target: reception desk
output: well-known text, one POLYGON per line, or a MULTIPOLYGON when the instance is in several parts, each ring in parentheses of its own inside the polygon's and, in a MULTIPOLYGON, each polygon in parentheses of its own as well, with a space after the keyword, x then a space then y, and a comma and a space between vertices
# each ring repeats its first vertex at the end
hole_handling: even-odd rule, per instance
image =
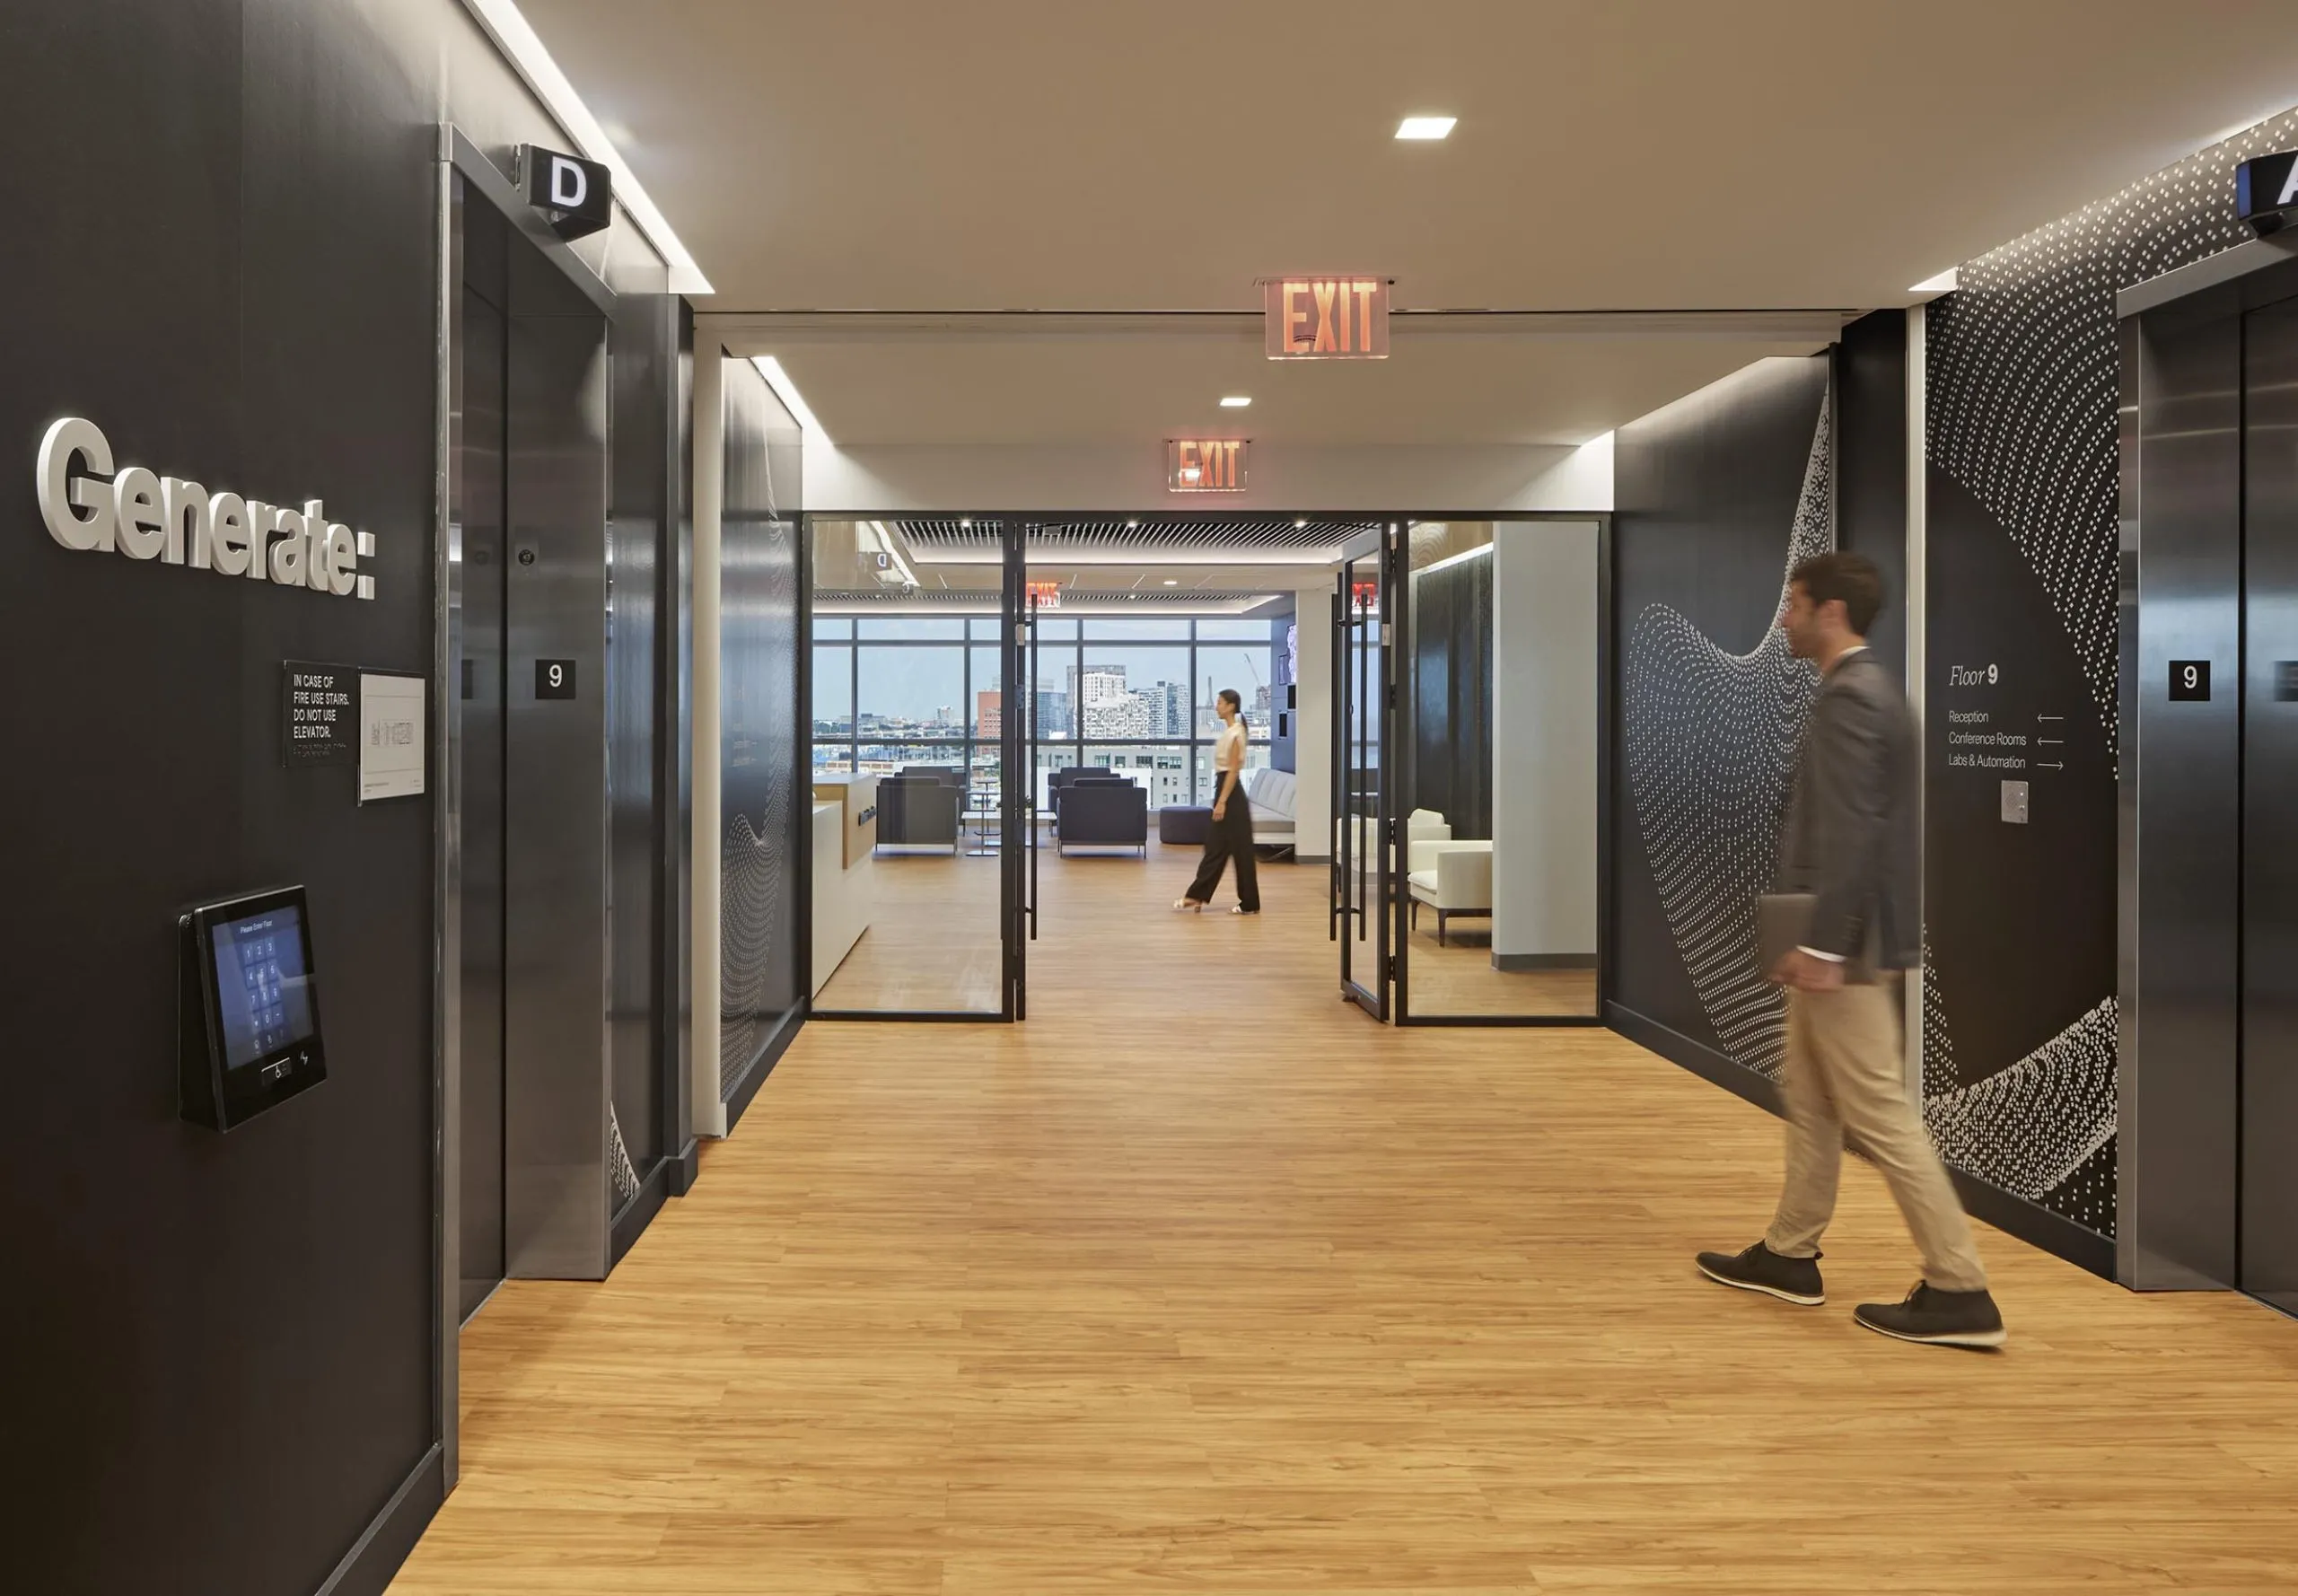
POLYGON ((869 926, 874 908, 874 856, 877 780, 873 776, 815 783, 812 815, 812 992, 818 995, 869 926))

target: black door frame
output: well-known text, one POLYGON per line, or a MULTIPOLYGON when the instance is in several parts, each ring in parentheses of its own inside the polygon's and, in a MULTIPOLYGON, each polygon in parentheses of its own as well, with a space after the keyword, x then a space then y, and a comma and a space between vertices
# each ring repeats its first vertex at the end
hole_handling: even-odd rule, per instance
MULTIPOLYGON (((1399 705, 1393 723, 1401 748, 1414 747, 1417 657, 1413 647, 1408 555, 1411 527, 1421 522, 1450 522, 1594 523, 1597 530, 1598 684, 1596 849, 1597 894, 1597 980, 1595 1011, 1588 1015, 1494 1016, 1415 1014, 1410 1006, 1409 896, 1402 879, 1409 871, 1408 852, 1394 852, 1392 894, 1398 918, 1392 936, 1394 980, 1393 1019, 1399 1026, 1607 1029, 1604 1009, 1610 997, 1613 841, 1610 824, 1615 725, 1612 518, 1610 513, 1488 512, 1469 514, 1417 513, 1401 518, 1395 622, 1397 663, 1391 671, 1399 705)), ((1417 808, 1414 760, 1405 757, 1390 785, 1396 794, 1391 824, 1397 827, 1417 808)))

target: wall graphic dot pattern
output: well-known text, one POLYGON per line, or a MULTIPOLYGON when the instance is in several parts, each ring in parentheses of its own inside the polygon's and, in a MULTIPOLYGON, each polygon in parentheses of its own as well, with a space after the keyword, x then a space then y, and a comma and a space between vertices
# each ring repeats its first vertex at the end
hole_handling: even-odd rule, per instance
MULTIPOLYGON (((2234 168, 2244 160, 2298 145, 2298 111, 2260 124, 1960 267, 1958 291, 1931 306, 1926 323, 1927 460, 1977 499, 2038 577, 2079 665, 2110 750, 2118 750, 2118 291, 2241 244, 2253 235, 2234 215, 2234 168)), ((1949 1162, 2108 1237, 2115 1232, 2116 1038, 2111 973, 2102 976, 2096 1005, 2045 1046, 1967 1084, 1959 1084, 1992 1061, 1957 1058, 1937 965, 1932 964, 1925 988, 1925 1074, 1937 1094, 1925 1105, 1933 1132, 1949 1162)), ((2016 972, 1974 969, 1955 977, 1962 985, 2018 979, 2016 972)), ((1926 844, 1952 869, 1954 837, 1934 833, 1926 844)))
POLYGON ((2118 370, 2116 293, 2245 241, 2252 234, 2234 215, 2234 169, 2241 161, 2298 145, 2298 113, 2285 113, 1960 267, 1958 291, 1932 306, 1925 332, 1928 458, 1987 507, 2042 583, 2079 658, 2110 749, 2117 747, 2118 370))
MULTIPOLYGON (((1727 654, 1676 609, 1653 603, 1637 614, 1627 650, 1623 725, 1631 802, 1671 933, 1697 994, 1729 1057, 1767 1077, 1777 1078, 1785 1048, 1785 1002, 1759 969, 1755 903, 1775 881, 1780 829, 1804 724, 1820 683, 1815 667, 1794 658, 1776 625, 1747 655, 1727 654)), ((1782 569, 1781 599, 1794 564, 1834 547, 1829 400, 1823 396, 1782 569)))

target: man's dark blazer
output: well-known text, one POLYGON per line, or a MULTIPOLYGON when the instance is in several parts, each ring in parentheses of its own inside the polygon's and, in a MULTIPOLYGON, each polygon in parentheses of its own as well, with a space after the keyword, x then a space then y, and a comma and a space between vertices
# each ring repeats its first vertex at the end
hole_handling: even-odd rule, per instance
POLYGON ((1921 848, 1916 737, 1908 705, 1881 663, 1864 650, 1841 659, 1827 675, 1807 723, 1781 846, 1778 890, 1815 895, 1810 948, 1848 958, 1865 954, 1881 969, 1908 969, 1920 963, 1921 848))

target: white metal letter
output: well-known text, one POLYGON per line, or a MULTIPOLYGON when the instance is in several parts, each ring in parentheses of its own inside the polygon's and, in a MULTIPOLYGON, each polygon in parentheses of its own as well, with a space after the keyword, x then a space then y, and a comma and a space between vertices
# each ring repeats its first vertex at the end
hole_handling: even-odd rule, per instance
POLYGON ((166 544, 162 562, 206 569, 210 564, 210 502, 206 489, 199 484, 170 477, 162 478, 163 516, 166 523, 166 544))
POLYGON ((221 491, 213 496, 210 508, 213 570, 227 576, 244 575, 250 566, 250 552, 256 536, 251 528, 248 507, 239 495, 221 491))
POLYGON ((117 544, 119 550, 134 559, 151 559, 162 551, 166 539, 160 506, 162 487, 155 473, 143 466, 129 466, 119 470, 111 487, 115 506, 117 544))
POLYGON ((329 575, 328 591, 336 596, 350 596, 358 582, 355 567, 355 544, 351 529, 340 523, 334 523, 326 528, 327 568, 329 575))
POLYGON ((308 550, 308 525, 303 513, 284 505, 276 510, 274 524, 276 536, 268 549, 268 569, 270 580, 277 584, 298 586, 306 585, 306 557, 308 550))
POLYGON ((38 471, 38 495, 44 519, 53 539, 66 548, 80 551, 110 548, 113 538, 114 508, 108 487, 75 480, 74 462, 80 461, 86 471, 109 477, 115 466, 105 435, 92 423, 77 417, 64 417, 51 424, 39 448, 38 471), (89 511, 88 515, 75 514, 75 506, 89 511))

